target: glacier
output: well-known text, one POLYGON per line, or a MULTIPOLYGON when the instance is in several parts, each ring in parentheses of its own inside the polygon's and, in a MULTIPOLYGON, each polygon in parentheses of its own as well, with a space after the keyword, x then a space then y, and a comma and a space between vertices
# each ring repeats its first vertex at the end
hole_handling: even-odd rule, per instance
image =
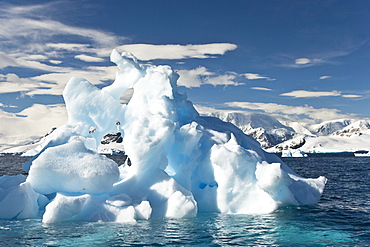
POLYGON ((327 179, 323 176, 313 179, 299 176, 277 157, 262 150, 259 143, 232 124, 213 117, 200 116, 185 94, 179 94, 177 86, 178 75, 168 66, 159 66, 140 64, 132 54, 127 52, 120 54, 114 49, 110 58, 118 67, 115 80, 111 85, 99 89, 83 78, 71 78, 64 90, 63 94, 68 114, 68 123, 58 128, 45 138, 43 143, 30 152, 34 156, 22 166, 29 175, 5 176, 0 177, 0 218, 8 219, 21 218, 42 218, 43 223, 53 223, 65 221, 106 221, 131 223, 152 218, 179 218, 194 217, 201 212, 214 212, 230 214, 263 214, 272 212, 281 206, 292 205, 298 206, 317 203, 323 192, 327 179), (131 160, 132 165, 118 164, 97 152, 97 148, 105 134, 117 132, 117 127, 121 134, 125 152, 131 160), (120 96, 128 91, 132 93, 131 99, 125 104, 120 103, 120 96))

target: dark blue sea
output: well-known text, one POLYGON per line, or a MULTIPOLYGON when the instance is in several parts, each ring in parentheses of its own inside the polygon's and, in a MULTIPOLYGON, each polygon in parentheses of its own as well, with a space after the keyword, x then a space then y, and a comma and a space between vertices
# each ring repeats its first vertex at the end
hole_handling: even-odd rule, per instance
MULTIPOLYGON (((43 225, 40 219, 20 220, 0 220, 0 246, 370 246, 370 157, 354 157, 347 155, 339 155, 302 158, 283 158, 284 162, 299 174, 306 177, 316 177, 323 175, 329 179, 321 200, 317 205, 298 207, 284 207, 270 214, 262 215, 242 215, 200 214, 196 218, 176 220, 172 219, 154 219, 147 221, 140 221, 136 224, 76 222, 72 222, 48 225, 43 225)), ((0 157, 0 175, 7 174, 12 175, 21 173, 20 164, 29 158, 7 155, 0 157)))

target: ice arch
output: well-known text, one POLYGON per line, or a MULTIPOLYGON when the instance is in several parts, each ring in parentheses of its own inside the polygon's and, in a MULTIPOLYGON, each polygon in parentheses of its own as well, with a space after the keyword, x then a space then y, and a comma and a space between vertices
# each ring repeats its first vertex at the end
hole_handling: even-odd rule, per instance
MULTIPOLYGON (((100 90, 82 78, 72 78, 67 84, 63 93, 69 117, 68 124, 59 128, 48 137, 44 144, 34 150, 37 155, 23 167, 29 173, 28 177, 10 186, 4 185, 4 190, 0 191, 0 203, 22 186, 22 193, 32 195, 32 207, 28 206, 30 200, 18 199, 17 204, 34 209, 31 213, 17 214, 23 217, 34 217, 39 214, 46 223, 72 220, 134 222, 139 219, 148 219, 152 217, 194 217, 198 212, 247 213, 251 214, 272 212, 280 205, 301 205, 317 203, 323 191, 326 180, 323 176, 316 179, 306 179, 297 175, 278 158, 263 151, 258 143, 233 125, 211 117, 201 117, 184 94, 180 94, 177 89, 178 75, 168 66, 141 65, 131 53, 120 54, 114 49, 110 60, 118 65, 119 71, 113 84, 100 90), (133 166, 119 166, 95 151, 104 134, 116 131, 116 120, 120 121, 125 150, 130 157, 133 166), (121 94, 132 87, 134 92, 128 104, 119 104, 121 94)), ((9 217, 10 213, 4 214, 4 207, 0 207, 0 217, 9 217)))

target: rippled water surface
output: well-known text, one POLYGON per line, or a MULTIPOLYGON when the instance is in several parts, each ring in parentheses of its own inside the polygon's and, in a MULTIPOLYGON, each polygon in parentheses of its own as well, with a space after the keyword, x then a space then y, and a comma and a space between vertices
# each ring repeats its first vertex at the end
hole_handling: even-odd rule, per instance
MULTIPOLYGON (((370 158, 343 157, 339 156, 325 157, 321 156, 304 158, 285 158, 284 161, 299 174, 306 177, 316 177, 322 174, 329 179, 323 196, 318 205, 299 207, 289 207, 281 208, 273 213, 265 215, 236 215, 200 214, 196 218, 176 220, 168 219, 152 219, 148 221, 140 221, 136 224, 73 222, 49 225, 42 224, 40 219, 22 220, 0 220, 0 246, 172 246, 227 246, 231 245, 248 246, 264 245, 269 246, 370 246, 370 158)), ((3 157, 0 160, 0 174, 18 174, 22 162, 28 158, 22 160, 17 156, 3 157)))

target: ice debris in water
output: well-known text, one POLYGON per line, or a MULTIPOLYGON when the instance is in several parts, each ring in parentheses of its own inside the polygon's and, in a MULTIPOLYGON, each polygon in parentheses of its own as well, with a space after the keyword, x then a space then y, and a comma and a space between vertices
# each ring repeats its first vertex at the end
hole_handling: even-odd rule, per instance
POLYGON ((36 155, 22 166, 29 176, 4 176, 0 178, 0 218, 26 218, 41 217, 44 223, 79 220, 86 221, 105 221, 128 222, 156 217, 170 217, 174 218, 193 217, 199 212, 214 212, 238 214, 258 214, 271 212, 281 205, 303 205, 317 203, 324 189, 326 178, 306 179, 297 175, 276 156, 263 151, 257 142, 230 123, 226 123, 214 117, 201 117, 184 94, 180 94, 177 89, 178 75, 168 66, 140 65, 132 54, 124 53, 122 56, 115 49, 111 54, 111 61, 117 64, 119 71, 113 84, 101 90, 82 78, 71 78, 63 93, 69 118, 68 124, 60 127, 47 137, 44 143, 32 151, 36 155), (131 166, 118 166, 115 162, 99 154, 96 150, 103 137, 108 133, 117 132, 117 128, 122 134, 122 142, 131 161, 131 166), (130 100, 127 104, 118 103, 121 96, 127 90, 134 91, 130 100))

